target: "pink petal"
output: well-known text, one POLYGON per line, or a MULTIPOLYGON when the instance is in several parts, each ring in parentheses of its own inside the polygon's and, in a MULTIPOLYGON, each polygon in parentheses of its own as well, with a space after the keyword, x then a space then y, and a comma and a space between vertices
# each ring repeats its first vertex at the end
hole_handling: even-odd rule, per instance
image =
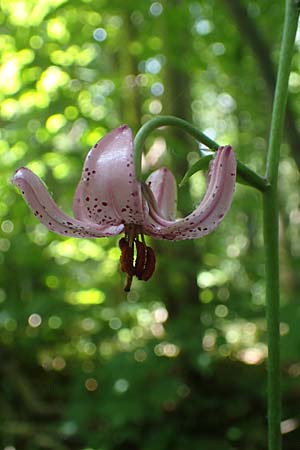
POLYGON ((109 133, 97 143, 87 156, 84 166, 82 178, 78 186, 75 194, 73 208, 75 217, 82 220, 89 220, 100 225, 115 225, 135 223, 136 224, 142 224, 144 220, 144 214, 140 183, 136 180, 133 157, 133 143, 131 130, 126 126, 122 126, 109 133))
POLYGON ((77 187, 74 195, 73 204, 73 210, 74 216, 76 219, 89 222, 90 220, 89 215, 88 217, 89 211, 84 207, 82 207, 83 203, 81 199, 84 194, 82 192, 84 185, 80 182, 77 187))
POLYGON ((161 168, 152 173, 147 179, 146 183, 150 188, 153 194, 156 201, 156 205, 159 212, 161 216, 167 220, 171 221, 175 219, 176 215, 177 205, 177 190, 176 181, 174 176, 171 171, 166 168, 161 168))
POLYGON ((34 214, 49 230, 65 236, 78 237, 87 237, 92 238, 110 236, 121 233, 125 229, 123 225, 112 227, 102 227, 90 222, 78 220, 70 217, 61 211, 52 198, 42 182, 33 172, 26 168, 20 168, 15 173, 12 181, 21 191, 34 214))
POLYGON ((150 215, 152 218, 144 227, 146 233, 156 238, 161 239, 179 240, 199 238, 213 231, 220 223, 229 209, 231 204, 235 186, 236 172, 236 160, 234 152, 230 146, 220 147, 218 151, 212 166, 210 179, 206 193, 200 205, 188 216, 175 222, 167 222, 157 215, 155 210, 154 212, 150 206, 150 215))

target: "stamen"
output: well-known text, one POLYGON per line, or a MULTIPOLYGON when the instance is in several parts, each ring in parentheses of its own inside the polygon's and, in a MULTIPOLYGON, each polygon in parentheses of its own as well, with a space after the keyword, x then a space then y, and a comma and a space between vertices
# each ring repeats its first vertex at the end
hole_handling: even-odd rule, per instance
POLYGON ((142 280, 147 281, 150 279, 153 274, 155 270, 156 263, 156 259, 155 254, 152 248, 148 246, 146 248, 146 262, 144 270, 142 276, 142 280))
POLYGON ((127 274, 127 280, 124 288, 125 292, 129 292, 131 287, 133 276, 136 276, 139 280, 148 281, 154 273, 156 260, 154 252, 152 248, 146 245, 143 234, 140 231, 142 241, 138 240, 137 230, 130 226, 127 228, 125 237, 121 238, 119 242, 119 246, 121 251, 120 262, 120 267, 121 271, 127 274))
POLYGON ((119 243, 119 247, 121 250, 122 251, 128 244, 128 243, 125 237, 124 237, 120 239, 119 243))
POLYGON ((133 247, 130 247, 128 242, 126 238, 122 238, 119 242, 119 246, 121 250, 120 263, 120 265, 121 271, 126 273, 129 275, 133 276, 135 273, 133 262, 134 256, 133 247))
POLYGON ((135 275, 136 275, 138 279, 142 279, 142 277, 146 262, 146 246, 143 242, 137 241, 135 243, 136 248, 136 252, 135 269, 135 275))

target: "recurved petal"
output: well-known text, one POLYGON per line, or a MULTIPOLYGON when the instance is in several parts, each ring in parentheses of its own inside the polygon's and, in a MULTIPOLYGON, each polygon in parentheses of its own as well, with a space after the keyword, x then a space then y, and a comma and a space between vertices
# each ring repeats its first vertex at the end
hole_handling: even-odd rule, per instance
POLYGON ((65 236, 95 238, 115 235, 120 233, 124 230, 124 225, 107 227, 99 226, 90 222, 78 220, 71 217, 62 212, 50 195, 42 181, 30 170, 26 168, 21 168, 16 171, 13 177, 12 181, 21 191, 34 214, 48 229, 54 232, 65 236))
POLYGON ((177 204, 177 190, 176 181, 174 176, 171 171, 166 168, 160 168, 154 172, 147 178, 146 183, 152 191, 155 201, 158 213, 166 220, 174 220, 176 216, 177 204))
POLYGON ((201 203, 191 214, 184 218, 173 222, 162 221, 155 211, 150 210, 150 220, 144 228, 146 233, 158 239, 181 240, 198 238, 210 233, 218 226, 231 206, 235 186, 236 172, 236 159, 233 149, 229 146, 219 148, 211 169, 211 174, 206 193, 201 203))
POLYGON ((74 216, 76 219, 89 222, 91 220, 89 217, 89 212, 85 206, 84 202, 82 201, 83 195, 83 190, 84 186, 82 182, 80 182, 77 187, 74 195, 73 202, 73 210, 74 216))
POLYGON ((142 224, 144 220, 144 214, 140 183, 136 180, 133 156, 133 143, 131 130, 126 125, 118 128, 110 132, 95 145, 88 154, 84 165, 82 177, 75 194, 73 208, 75 217, 79 219, 92 221, 100 225, 119 225, 123 223, 128 223, 142 224))

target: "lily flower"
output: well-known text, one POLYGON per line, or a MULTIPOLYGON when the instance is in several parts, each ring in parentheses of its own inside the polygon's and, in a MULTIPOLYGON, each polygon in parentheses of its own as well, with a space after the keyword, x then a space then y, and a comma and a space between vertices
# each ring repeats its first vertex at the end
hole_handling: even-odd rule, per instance
POLYGON ((133 276, 146 281, 151 277, 155 269, 155 257, 153 249, 145 244, 144 234, 157 239, 178 240, 199 238, 213 231, 221 222, 231 205, 235 185, 236 171, 236 161, 234 152, 230 146, 220 147, 211 165, 207 190, 202 201, 191 214, 183 218, 176 219, 177 188, 174 175, 166 168, 161 168, 152 173, 145 182, 138 181, 135 174, 132 131, 125 125, 110 132, 91 149, 86 158, 81 179, 75 192, 73 204, 74 217, 65 214, 54 201, 43 183, 32 171, 24 167, 17 170, 14 175, 12 181, 21 191, 37 219, 51 231, 61 235, 82 238, 97 238, 124 234, 119 243, 121 254, 120 269, 128 275, 125 290, 129 292, 133 276))

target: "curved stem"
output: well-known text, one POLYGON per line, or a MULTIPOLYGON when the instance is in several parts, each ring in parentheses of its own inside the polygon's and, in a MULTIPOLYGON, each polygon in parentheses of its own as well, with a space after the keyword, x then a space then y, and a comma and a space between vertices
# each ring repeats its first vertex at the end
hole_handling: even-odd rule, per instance
POLYGON ((265 249, 266 283, 266 311, 268 328, 267 332, 268 336, 268 450, 281 450, 281 436, 280 432, 281 410, 280 363, 279 303, 280 299, 279 282, 279 264, 278 209, 278 193, 277 186, 280 149, 288 89, 288 83, 299 14, 299 1, 291 0, 286 0, 285 18, 274 101, 272 116, 270 136, 267 160, 266 177, 271 185, 263 194, 263 222, 265 249))
MULTIPOLYGON (((212 140, 190 123, 182 119, 171 116, 159 116, 148 121, 141 127, 136 135, 134 143, 134 154, 136 175, 138 179, 141 179, 141 157, 145 140, 151 132, 157 128, 164 126, 174 126, 179 128, 191 135, 198 141, 202 143, 212 150, 216 150, 219 148, 219 144, 212 140)), ((266 179, 262 177, 238 160, 237 167, 238 173, 247 184, 263 192, 267 189, 268 185, 266 179)))

